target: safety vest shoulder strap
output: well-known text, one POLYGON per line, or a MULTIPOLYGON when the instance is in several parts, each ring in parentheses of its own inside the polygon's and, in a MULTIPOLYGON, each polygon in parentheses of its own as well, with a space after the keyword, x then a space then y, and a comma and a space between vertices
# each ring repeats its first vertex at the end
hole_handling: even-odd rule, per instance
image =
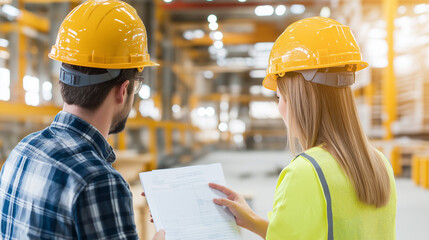
POLYGON ((327 213, 328 233, 328 240, 332 240, 334 239, 333 234, 333 223, 332 204, 331 197, 328 184, 327 183, 326 179, 322 170, 320 166, 314 158, 305 153, 300 153, 302 154, 298 155, 306 159, 312 164, 314 169, 316 170, 318 177, 323 189, 324 195, 326 202, 327 213))

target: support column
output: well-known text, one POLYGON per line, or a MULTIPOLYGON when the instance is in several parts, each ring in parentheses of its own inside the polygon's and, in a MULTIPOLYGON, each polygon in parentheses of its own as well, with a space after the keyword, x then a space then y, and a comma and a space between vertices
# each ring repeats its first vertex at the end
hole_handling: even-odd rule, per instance
MULTIPOLYGON (((51 47, 51 46, 55 44, 56 39, 58 31, 62 22, 67 15, 70 11, 72 7, 71 3, 67 2, 59 2, 55 3, 49 3, 49 9, 48 16, 51 21, 49 36, 49 52, 51 47)), ((52 87, 52 103, 58 106, 62 106, 63 102, 60 92, 59 85, 59 71, 61 64, 61 62, 50 59, 49 61, 50 77, 52 80, 53 89, 52 87)))
POLYGON ((397 0, 383 0, 383 14, 386 24, 386 40, 388 47, 388 66, 384 69, 383 80, 383 125, 385 130, 384 139, 389 140, 393 138, 392 128, 391 127, 392 123, 396 120, 397 116, 397 101, 396 82, 394 70, 394 60, 395 56, 394 47, 394 29, 395 31, 394 21, 396 17, 397 7, 397 0))
POLYGON ((28 44, 27 41, 27 37, 21 33, 21 26, 18 26, 18 30, 10 33, 10 52, 11 58, 10 63, 11 97, 11 101, 15 103, 25 103, 25 95, 23 87, 23 78, 25 74, 26 70, 27 58, 27 48, 28 44))

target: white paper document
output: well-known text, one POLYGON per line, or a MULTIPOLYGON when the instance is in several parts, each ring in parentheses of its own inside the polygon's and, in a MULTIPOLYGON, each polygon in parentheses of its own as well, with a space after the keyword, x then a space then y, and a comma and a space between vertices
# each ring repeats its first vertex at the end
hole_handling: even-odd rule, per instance
POLYGON ((232 214, 225 207, 219 206, 213 203, 213 198, 222 198, 226 196, 218 191, 210 188, 207 183, 211 182, 226 185, 221 165, 219 164, 202 165, 145 172, 139 174, 157 231, 163 228, 166 232, 166 240, 236 240, 241 239, 238 227, 232 214))

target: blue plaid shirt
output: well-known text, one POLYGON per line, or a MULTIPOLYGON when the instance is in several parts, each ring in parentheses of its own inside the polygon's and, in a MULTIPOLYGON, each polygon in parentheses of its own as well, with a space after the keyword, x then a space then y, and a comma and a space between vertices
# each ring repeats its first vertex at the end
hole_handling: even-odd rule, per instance
POLYGON ((13 150, 3 166, 0 176, 0 209, 1 213, 0 226, 0 239, 97 239, 138 239, 134 219, 132 204, 132 197, 128 184, 122 177, 111 165, 116 157, 112 148, 97 129, 81 119, 71 114, 64 112, 60 112, 48 128, 25 137, 13 150))

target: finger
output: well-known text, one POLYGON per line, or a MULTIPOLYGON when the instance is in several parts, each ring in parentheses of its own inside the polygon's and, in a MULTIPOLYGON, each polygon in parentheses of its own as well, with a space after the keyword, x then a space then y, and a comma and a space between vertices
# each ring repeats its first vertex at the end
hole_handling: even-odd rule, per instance
POLYGON ((225 198, 216 198, 212 200, 214 201, 213 202, 218 205, 225 206, 229 208, 235 208, 235 202, 225 198))
POLYGON ((227 195, 231 195, 235 196, 237 194, 234 191, 224 186, 214 183, 209 183, 209 187, 213 188, 222 192, 226 194, 227 195))
POLYGON ((164 230, 160 230, 160 231, 156 233, 153 239, 154 240, 160 240, 165 239, 165 232, 164 230))

